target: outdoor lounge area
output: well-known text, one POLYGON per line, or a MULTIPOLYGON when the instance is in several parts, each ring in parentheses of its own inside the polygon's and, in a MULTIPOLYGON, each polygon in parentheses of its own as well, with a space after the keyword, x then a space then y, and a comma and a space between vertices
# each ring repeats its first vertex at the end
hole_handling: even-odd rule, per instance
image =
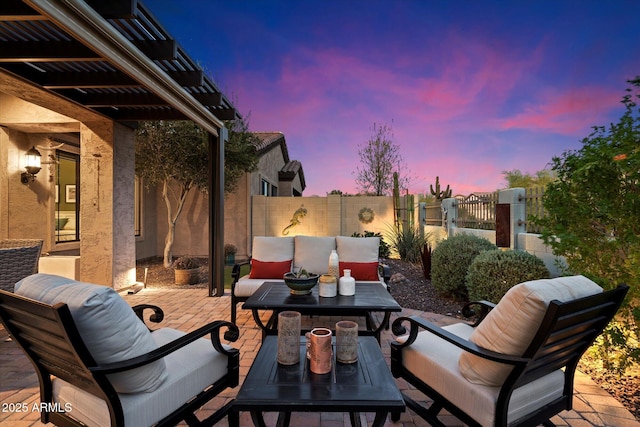
MULTIPOLYGON (((190 332, 202 325, 216 319, 228 319, 230 315, 230 297, 208 298, 204 289, 184 290, 158 290, 146 289, 134 294, 124 294, 123 298, 129 305, 152 304, 164 309, 165 317, 159 327, 173 328, 185 332, 190 332)), ((0 333, 0 400, 4 403, 15 403, 26 404, 27 411, 9 411, 9 406, 0 415, 0 423, 11 425, 40 426, 40 413, 31 409, 39 403, 39 389, 37 377, 30 363, 14 342, 7 340, 6 330, 2 329, 0 333)), ((587 377, 578 372, 575 381, 574 410, 562 412, 551 419, 557 426, 636 426, 640 425, 622 406, 587 377)), ((241 386, 261 346, 262 332, 252 317, 251 310, 239 309, 237 323, 240 333, 238 340, 230 344, 240 351, 240 384, 241 386)), ((348 413, 318 412, 292 412, 290 426, 347 426, 352 424, 348 413)), ((458 323, 459 319, 412 310, 403 309, 401 313, 392 313, 391 321, 401 316, 414 316, 441 326, 458 323)), ((236 398, 240 386, 222 392, 205 406, 200 415, 208 416, 236 398)), ((429 425, 411 410, 401 413, 398 423, 393 423, 388 417, 384 425, 409 426, 429 425)), ((424 404, 426 398, 404 380, 398 379, 396 383, 401 392, 424 404)), ((390 364, 391 342, 395 339, 388 329, 382 332, 381 348, 388 365, 390 364)), ((239 420, 240 426, 250 426, 254 424, 249 412, 240 412, 239 420)), ((448 414, 439 418, 448 426, 462 426, 461 422, 448 414)), ((265 425, 275 425, 278 413, 265 413, 265 425)), ((361 413, 360 418, 370 426, 373 421, 374 413, 361 413)), ((228 425, 228 419, 224 418, 218 425, 228 425)), ((329 323, 339 319, 331 318, 329 323)))

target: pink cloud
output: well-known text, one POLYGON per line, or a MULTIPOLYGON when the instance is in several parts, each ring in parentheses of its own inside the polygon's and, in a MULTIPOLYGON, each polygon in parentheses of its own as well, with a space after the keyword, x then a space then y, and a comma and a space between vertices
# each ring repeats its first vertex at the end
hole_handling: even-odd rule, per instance
POLYGON ((552 92, 548 90, 540 96, 539 102, 530 104, 522 112, 503 120, 498 121, 498 126, 503 129, 526 129, 540 132, 547 131, 568 135, 574 135, 587 131, 591 126, 606 124, 601 121, 608 117, 612 110, 620 107, 620 90, 610 90, 599 87, 587 86, 560 92, 552 92))

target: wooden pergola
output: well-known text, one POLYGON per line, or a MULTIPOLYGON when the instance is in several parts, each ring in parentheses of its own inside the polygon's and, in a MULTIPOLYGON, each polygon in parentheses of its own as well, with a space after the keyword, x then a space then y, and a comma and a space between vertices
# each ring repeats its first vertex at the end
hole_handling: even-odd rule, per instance
POLYGON ((209 132, 209 219, 210 223, 209 264, 209 294, 223 295, 223 231, 224 121, 236 118, 236 110, 213 82, 140 2, 136 0, 3 0, 0 4, 0 90, 38 105, 48 96, 64 99, 90 112, 133 128, 139 120, 192 120, 209 132))

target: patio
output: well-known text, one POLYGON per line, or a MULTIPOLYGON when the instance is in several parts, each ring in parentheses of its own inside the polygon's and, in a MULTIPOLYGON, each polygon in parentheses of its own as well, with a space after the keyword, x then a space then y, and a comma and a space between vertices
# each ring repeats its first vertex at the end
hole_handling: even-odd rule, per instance
MULTIPOLYGON (((13 426, 41 426, 38 412, 32 410, 34 404, 39 404, 37 377, 30 364, 13 342, 7 340, 7 333, 0 327, 0 400, 3 406, 0 412, 0 423, 13 426), (28 404, 29 412, 17 412, 9 410, 8 403, 28 404)), ((206 289, 181 290, 145 289, 136 294, 122 295, 130 305, 145 303, 158 305, 165 311, 165 321, 160 325, 186 331, 190 331, 207 322, 218 319, 228 319, 230 315, 230 297, 208 298, 206 289)), ((575 382, 574 410, 562 413, 551 420, 559 426, 593 426, 640 427, 640 423, 618 402, 585 375, 578 373, 575 382)), ((240 339, 234 345, 241 353, 241 382, 252 364, 261 342, 261 333, 248 310, 239 310, 237 323, 241 331, 240 339)), ((317 413, 293 413, 291 426, 312 426, 329 427, 349 425, 349 414, 317 413)), ((441 325, 453 323, 458 320, 436 314, 405 309, 401 315, 418 315, 441 325)), ((423 426, 428 424, 409 411, 402 414, 400 421, 394 424, 388 419, 386 426, 423 426)), ((234 398, 238 388, 224 392, 211 403, 212 411, 234 398)), ((390 331, 382 334, 382 351, 389 358, 389 342, 392 338, 390 331)), ((248 413, 242 413, 240 421, 243 426, 253 426, 248 413)), ((268 425, 275 425, 276 414, 268 413, 265 418, 268 425)), ((446 421, 446 426, 461 426, 460 422, 452 417, 446 421)), ((398 387, 405 392, 409 386, 399 379, 398 387)), ((373 414, 363 414, 369 423, 373 420, 373 414)), ((218 425, 227 426, 226 418, 218 425)), ((417 393, 415 399, 422 399, 417 393)))

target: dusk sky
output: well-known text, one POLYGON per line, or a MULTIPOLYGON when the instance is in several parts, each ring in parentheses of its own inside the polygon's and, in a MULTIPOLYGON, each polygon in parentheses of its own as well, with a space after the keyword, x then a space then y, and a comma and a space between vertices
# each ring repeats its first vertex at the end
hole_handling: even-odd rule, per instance
POLYGON ((640 2, 631 0, 529 1, 342 0, 276 1, 142 0, 193 59, 199 63, 249 121, 251 131, 283 131, 291 158, 302 162, 307 185, 304 196, 323 195, 334 189, 356 194, 355 172, 360 163, 358 151, 373 136, 372 125, 389 125, 406 164, 412 193, 427 193, 436 176, 456 194, 493 191, 506 186, 502 171, 516 169, 532 174, 546 167, 552 158, 569 149, 579 149, 594 126, 616 122, 624 110, 620 102, 628 85, 626 81, 640 75, 640 2))

